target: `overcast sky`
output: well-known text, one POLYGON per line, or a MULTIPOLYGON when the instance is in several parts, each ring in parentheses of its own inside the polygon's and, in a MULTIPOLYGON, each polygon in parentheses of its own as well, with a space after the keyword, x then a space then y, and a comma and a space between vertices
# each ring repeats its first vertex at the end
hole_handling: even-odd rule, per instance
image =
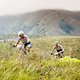
POLYGON ((19 14, 23 13, 37 10, 42 9, 52 9, 56 8, 61 9, 65 9, 69 10, 80 11, 80 0, 0 0, 0 15, 8 15, 19 14))

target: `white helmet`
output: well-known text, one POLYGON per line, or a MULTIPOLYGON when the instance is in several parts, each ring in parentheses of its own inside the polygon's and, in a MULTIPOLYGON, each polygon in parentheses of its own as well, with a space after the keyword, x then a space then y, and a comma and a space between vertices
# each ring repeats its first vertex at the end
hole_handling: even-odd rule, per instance
POLYGON ((23 31, 19 31, 18 34, 19 37, 21 35, 25 33, 23 31))

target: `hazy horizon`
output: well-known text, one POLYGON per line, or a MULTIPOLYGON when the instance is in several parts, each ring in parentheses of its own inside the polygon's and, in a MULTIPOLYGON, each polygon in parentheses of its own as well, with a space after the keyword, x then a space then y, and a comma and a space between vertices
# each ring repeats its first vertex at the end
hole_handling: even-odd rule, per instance
POLYGON ((25 13, 34 11, 44 9, 63 9, 73 11, 80 11, 80 0, 0 0, 0 16, 5 15, 13 15, 25 13))

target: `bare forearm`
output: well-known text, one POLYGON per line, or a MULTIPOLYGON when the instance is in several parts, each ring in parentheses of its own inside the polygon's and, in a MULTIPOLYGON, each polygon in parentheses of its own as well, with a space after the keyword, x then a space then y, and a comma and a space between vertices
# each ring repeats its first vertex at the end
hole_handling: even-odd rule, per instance
POLYGON ((17 46, 19 44, 20 40, 20 39, 16 42, 15 46, 17 46))
POLYGON ((52 49, 51 52, 54 52, 54 49, 52 49))
POLYGON ((15 45, 16 46, 20 43, 18 42, 16 42, 15 45))
POLYGON ((55 47, 53 47, 51 51, 53 53, 55 49, 55 47))
POLYGON ((60 44, 60 47, 64 53, 64 49, 60 44))

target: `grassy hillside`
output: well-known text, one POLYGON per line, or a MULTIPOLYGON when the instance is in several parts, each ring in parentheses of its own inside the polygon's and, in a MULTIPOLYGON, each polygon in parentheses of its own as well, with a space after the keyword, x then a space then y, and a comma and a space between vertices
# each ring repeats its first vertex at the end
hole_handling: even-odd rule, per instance
POLYGON ((17 50, 18 49, 12 47, 12 44, 15 42, 10 42, 0 43, 0 80, 80 80, 80 59, 79 61, 80 57, 80 37, 44 37, 46 38, 43 37, 39 38, 31 38, 31 41, 33 45, 33 48, 32 48, 30 53, 27 53, 27 56, 23 56, 21 53, 21 51, 17 50), (53 56, 50 55, 50 52, 54 43, 57 39, 63 46, 65 50, 64 54, 64 58, 58 59, 54 59, 53 56))

